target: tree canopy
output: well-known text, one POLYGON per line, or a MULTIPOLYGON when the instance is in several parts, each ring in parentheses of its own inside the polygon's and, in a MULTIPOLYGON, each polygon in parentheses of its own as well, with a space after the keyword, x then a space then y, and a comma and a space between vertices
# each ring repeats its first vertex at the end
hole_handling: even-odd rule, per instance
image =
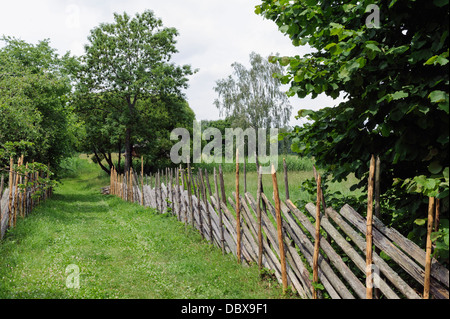
POLYGON ((125 161, 125 171, 131 167, 133 145, 136 141, 136 129, 140 115, 137 107, 138 101, 158 96, 177 96, 182 97, 182 89, 187 87, 187 76, 193 73, 190 66, 178 66, 170 62, 172 55, 177 52, 175 38, 178 34, 177 29, 164 27, 161 20, 155 17, 152 11, 148 10, 131 18, 127 13, 114 14, 114 23, 103 23, 92 30, 88 38, 89 42, 85 47, 86 52, 82 59, 78 74, 77 97, 78 111, 86 113, 102 111, 108 119, 114 119, 118 120, 117 127, 122 126, 126 129, 123 133, 126 156, 125 161))
POLYGON ((346 100, 335 107, 326 107, 318 111, 302 110, 298 111, 298 117, 308 117, 311 121, 302 127, 297 127, 292 135, 294 151, 314 157, 320 167, 331 172, 336 180, 341 180, 353 172, 361 182, 358 186, 366 185, 365 177, 368 171, 369 159, 372 154, 379 155, 382 163, 382 182, 383 192, 397 190, 397 210, 411 204, 405 214, 393 214, 407 219, 410 226, 414 219, 427 213, 420 195, 412 198, 405 191, 441 198, 443 212, 448 211, 449 116, 449 66, 448 62, 449 12, 448 0, 420 1, 393 0, 376 2, 364 0, 342 2, 333 0, 317 1, 312 0, 280 1, 262 0, 254 12, 276 22, 281 32, 289 36, 295 46, 308 45, 313 49, 312 53, 290 57, 273 57, 272 61, 288 67, 288 73, 277 75, 283 83, 290 84, 289 95, 302 98, 308 95, 315 97, 323 93, 334 98, 345 93, 346 100))
POLYGON ((268 58, 264 58, 253 51, 250 55, 250 68, 248 69, 243 65, 237 62, 232 64, 233 74, 224 79, 218 80, 214 89, 218 94, 218 98, 214 103, 221 113, 231 120, 233 127, 246 128, 251 127, 268 129, 272 127, 283 127, 289 123, 292 108, 285 93, 281 89, 281 83, 279 79, 273 77, 273 73, 280 73, 284 71, 280 65, 269 63, 268 58))
POLYGON ((18 39, 10 37, 3 37, 2 41, 5 45, 0 50, 0 161, 7 165, 9 156, 19 156, 23 154, 25 158, 50 165, 54 168, 58 167, 60 160, 70 154, 75 140, 73 133, 73 123, 67 103, 71 88, 70 78, 67 68, 71 59, 67 54, 61 58, 50 45, 49 39, 41 41, 36 45, 30 44, 18 39))

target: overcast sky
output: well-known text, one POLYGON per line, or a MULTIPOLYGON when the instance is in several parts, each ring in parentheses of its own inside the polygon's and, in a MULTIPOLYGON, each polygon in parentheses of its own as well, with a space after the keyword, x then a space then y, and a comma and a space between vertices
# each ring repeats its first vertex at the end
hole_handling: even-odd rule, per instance
MULTIPOLYGON (((305 47, 294 47, 289 39, 279 32, 275 23, 255 14, 253 9, 262 1, 256 0, 111 0, 16 0, 13 1, 2 1, 0 5, 0 35, 13 36, 32 43, 48 38, 61 55, 70 50, 73 55, 82 55, 84 51, 83 46, 87 41, 90 30, 103 22, 113 22, 113 12, 126 12, 130 15, 149 9, 154 11, 156 16, 161 18, 165 27, 175 27, 179 32, 177 48, 180 52, 173 57, 173 62, 180 64, 188 64, 200 71, 190 78, 190 87, 185 91, 189 104, 196 114, 197 120, 214 120, 219 118, 219 112, 212 103, 217 96, 213 89, 217 80, 227 77, 232 71, 231 64, 236 61, 248 66, 249 54, 254 51, 264 56, 277 53, 283 56, 303 55, 309 51, 305 47)), ((289 99, 294 108, 293 115, 301 108, 315 109, 335 105, 339 102, 325 97, 319 97, 314 100, 294 98, 289 99)), ((291 125, 300 124, 292 115, 291 125)))

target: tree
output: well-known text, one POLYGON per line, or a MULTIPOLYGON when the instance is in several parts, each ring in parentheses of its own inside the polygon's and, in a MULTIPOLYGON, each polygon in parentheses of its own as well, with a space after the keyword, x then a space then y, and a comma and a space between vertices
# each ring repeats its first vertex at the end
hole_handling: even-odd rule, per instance
POLYGON ((19 156, 23 154, 27 160, 50 164, 53 170, 57 168, 62 159, 71 154, 74 139, 72 135, 70 111, 67 107, 67 102, 71 89, 70 78, 66 67, 71 58, 68 54, 62 57, 57 54, 55 49, 51 48, 48 40, 44 40, 35 45, 10 37, 3 37, 4 47, 0 49, 0 159, 6 167, 10 156, 19 156))
POLYGON ((244 65, 236 62, 232 64, 233 72, 228 78, 217 81, 215 89, 219 96, 214 103, 223 115, 230 118, 234 127, 246 128, 251 127, 255 129, 260 128, 268 129, 272 127, 281 127, 286 125, 290 118, 292 108, 285 93, 281 91, 281 82, 277 79, 273 77, 273 73, 281 73, 284 69, 276 64, 269 63, 268 59, 265 59, 253 51, 250 55, 250 69, 246 69, 244 65))
POLYGON ((365 0, 340 2, 332 0, 320 1, 301 0, 297 1, 281 0, 277 1, 263 0, 261 5, 256 7, 256 13, 276 22, 281 32, 289 36, 295 46, 308 44, 315 51, 300 57, 274 57, 272 61, 288 67, 288 75, 277 75, 283 83, 290 83, 289 95, 302 98, 308 95, 314 97, 322 93, 335 98, 341 93, 346 93, 346 100, 335 107, 326 107, 316 112, 304 110, 299 110, 298 117, 309 117, 311 122, 302 127, 297 127, 293 135, 293 151, 313 156, 320 167, 333 173, 334 179, 342 180, 352 171, 361 182, 358 186, 366 184, 365 178, 371 154, 379 154, 382 162, 382 184, 384 191, 396 196, 396 213, 390 216, 390 222, 401 221, 398 225, 411 230, 412 221, 428 209, 422 205, 422 196, 408 194, 399 186, 403 185, 426 196, 437 196, 443 200, 443 211, 448 211, 449 115, 449 66, 448 62, 449 10, 448 0, 420 1, 380 1, 374 6, 372 1, 365 0), (392 185, 394 180, 407 182, 392 185), (409 205, 409 209, 398 212, 409 205))
POLYGON ((82 60, 82 65, 78 74, 78 98, 87 101, 81 111, 100 109, 107 113, 119 113, 125 127, 125 171, 130 169, 132 161, 132 152, 137 119, 139 115, 136 106, 139 100, 158 95, 182 95, 180 90, 187 87, 187 80, 186 76, 192 74, 190 66, 177 66, 169 62, 173 53, 177 53, 175 37, 179 34, 176 29, 163 27, 162 21, 154 16, 153 11, 146 11, 141 14, 137 14, 132 18, 127 14, 114 14, 114 23, 104 23, 92 30, 88 38, 89 44, 85 46, 86 53, 82 60))

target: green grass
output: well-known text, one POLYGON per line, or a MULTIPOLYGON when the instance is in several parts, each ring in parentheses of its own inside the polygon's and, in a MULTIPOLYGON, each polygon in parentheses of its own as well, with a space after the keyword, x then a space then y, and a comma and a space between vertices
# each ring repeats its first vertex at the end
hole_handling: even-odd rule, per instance
POLYGON ((77 163, 68 163, 72 167, 76 167, 78 174, 70 173, 71 178, 63 179, 52 198, 42 204, 26 219, 19 219, 16 228, 10 230, 0 244, 0 298, 177 298, 182 299, 213 298, 281 298, 281 287, 275 282, 261 280, 257 266, 245 267, 237 264, 236 259, 231 255, 222 256, 221 251, 205 242, 198 233, 188 230, 173 217, 157 214, 152 210, 122 201, 116 197, 100 195, 100 187, 108 184, 108 177, 104 176, 96 166, 85 161, 73 160, 77 163), (66 268, 70 265, 77 265, 80 270, 80 289, 66 287, 66 268))

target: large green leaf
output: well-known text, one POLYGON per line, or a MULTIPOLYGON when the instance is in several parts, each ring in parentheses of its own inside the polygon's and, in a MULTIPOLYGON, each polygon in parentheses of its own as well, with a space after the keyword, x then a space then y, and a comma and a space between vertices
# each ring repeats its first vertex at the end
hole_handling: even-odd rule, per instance
POLYGON ((429 100, 430 99, 432 103, 436 103, 445 102, 448 97, 448 93, 445 92, 440 90, 436 90, 432 92, 431 92, 429 96, 429 100))

